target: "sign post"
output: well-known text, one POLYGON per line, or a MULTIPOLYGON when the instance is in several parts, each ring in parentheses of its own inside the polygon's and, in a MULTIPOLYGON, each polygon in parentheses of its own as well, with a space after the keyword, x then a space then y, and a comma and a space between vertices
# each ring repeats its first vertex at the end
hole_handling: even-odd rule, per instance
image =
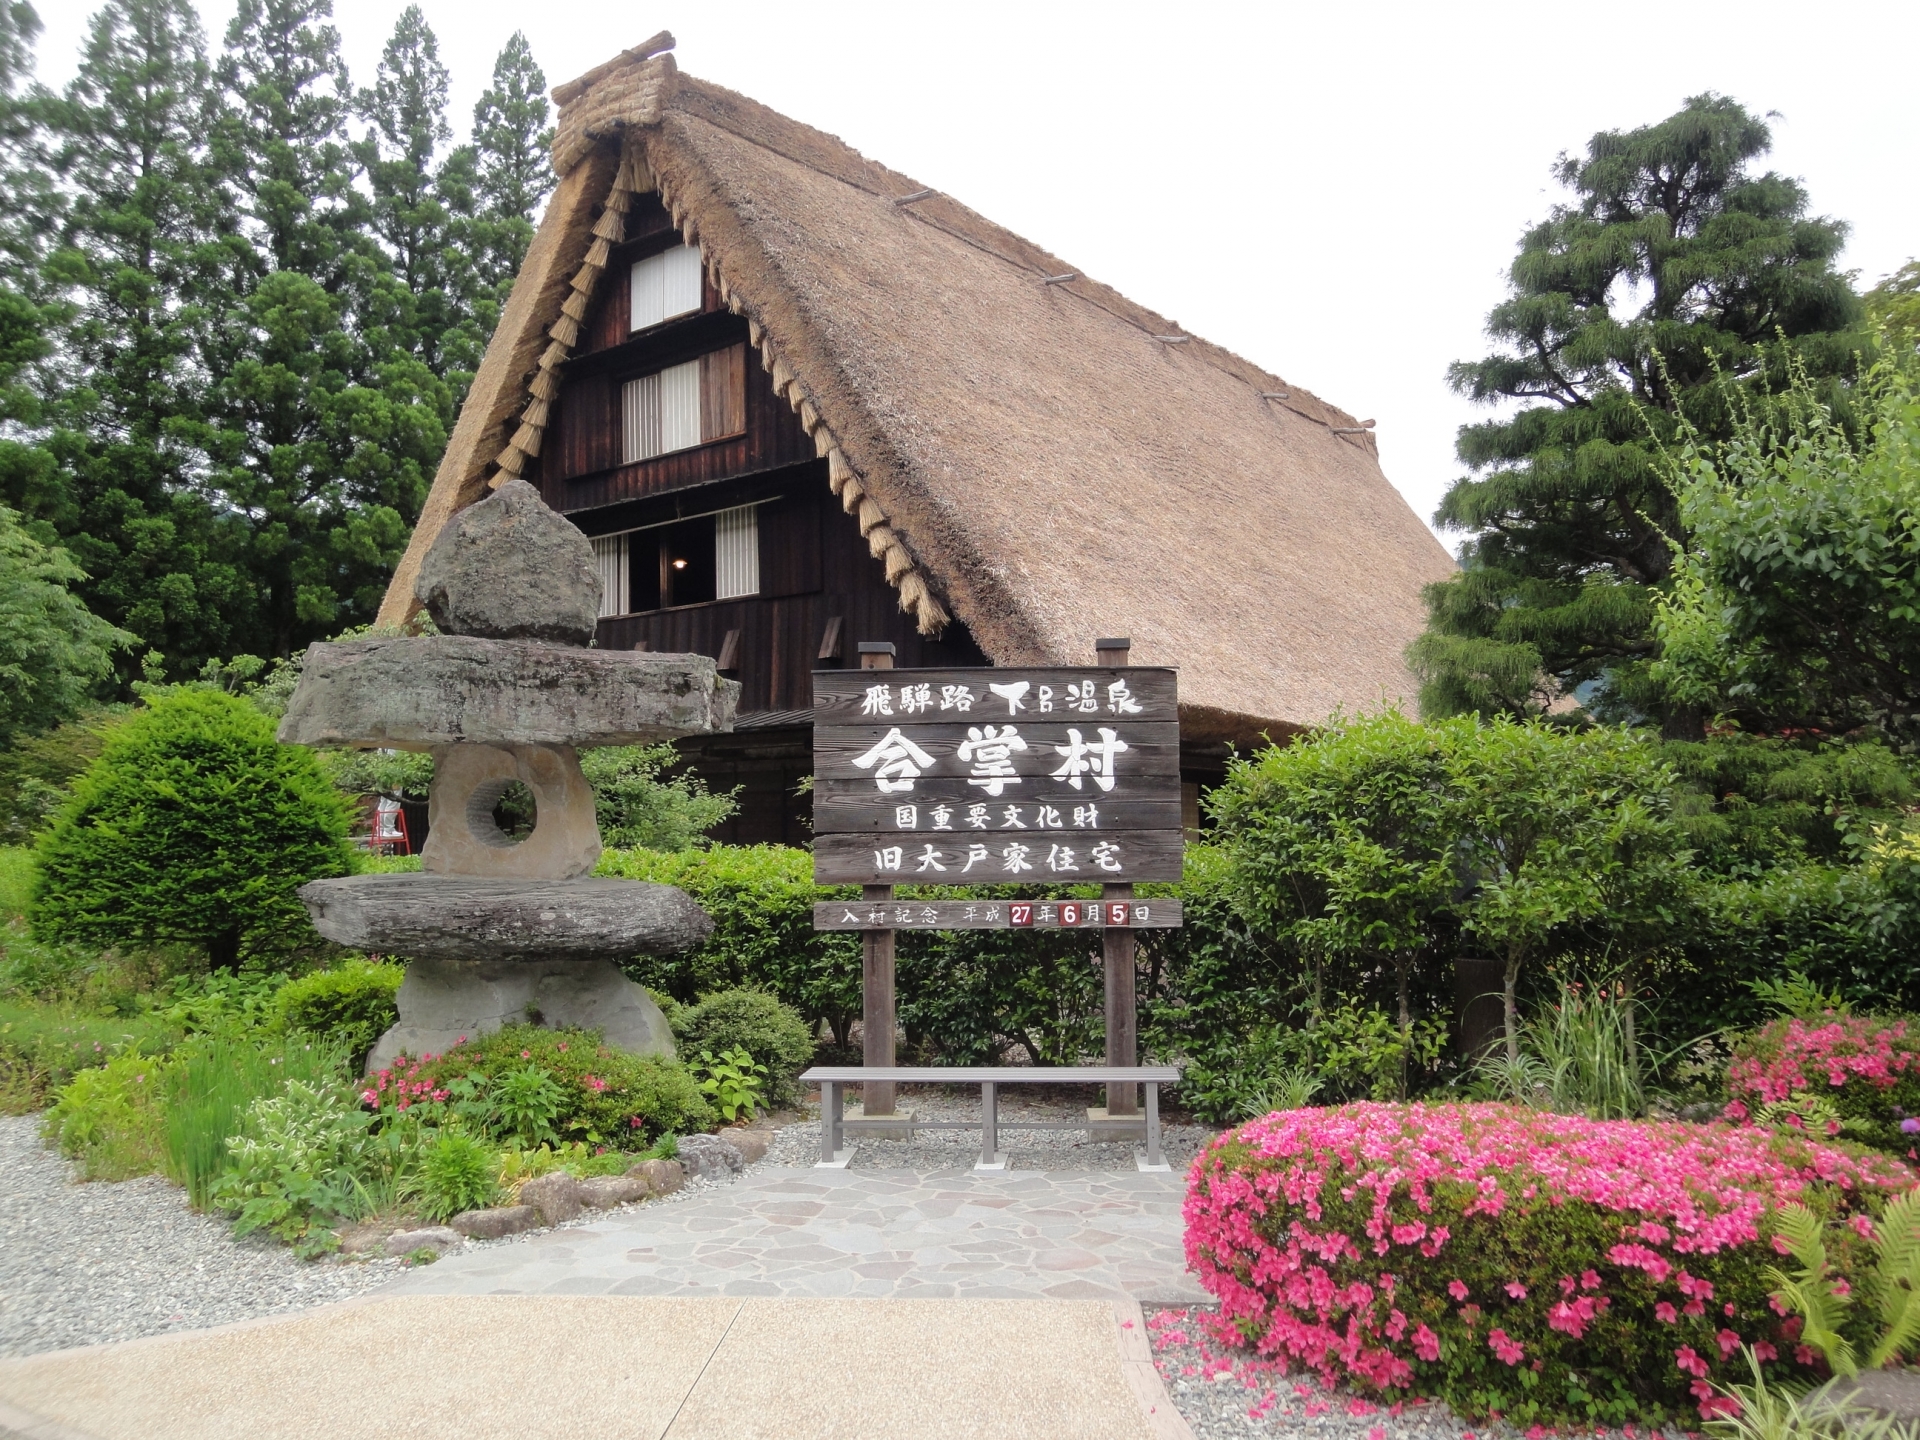
MULTIPOLYGON (((861 669, 814 672, 814 876, 817 884, 860 884, 862 901, 816 904, 816 929, 863 931, 864 1066, 894 1064, 894 939, 896 928, 1099 928, 1105 975, 1106 1063, 1137 1065, 1134 929, 1180 925, 1179 901, 1138 901, 1135 882, 1180 880, 1183 856, 1176 671, 1128 665, 1128 640, 1097 640, 1098 666, 894 670, 892 644, 860 644, 861 669), (1100 884, 1100 901, 898 901, 895 884, 929 885, 1100 884)), ((1089 1126, 1130 1132, 1140 1124, 1136 1086, 1109 1086, 1107 1108, 1089 1112, 1089 1126)), ((865 1116, 894 1115, 894 1083, 874 1081, 863 1088, 865 1116)))
MULTIPOLYGON (((863 1001, 863 1029, 862 1064, 871 1068, 893 1067, 896 1059, 895 934, 891 929, 866 931, 863 935, 862 995, 863 1001)), ((862 1085, 862 1117, 893 1116, 896 1112, 896 1085, 890 1081, 862 1085)), ((860 642, 858 648, 861 672, 893 670, 896 649, 891 642, 860 642)), ((882 904, 895 898, 892 884, 868 884, 863 887, 863 900, 882 904)))

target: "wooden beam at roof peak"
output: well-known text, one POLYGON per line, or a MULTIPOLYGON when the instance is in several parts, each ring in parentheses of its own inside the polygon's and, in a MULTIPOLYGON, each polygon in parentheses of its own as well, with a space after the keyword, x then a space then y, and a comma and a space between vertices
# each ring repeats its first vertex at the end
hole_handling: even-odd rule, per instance
POLYGON ((596 82, 620 68, 645 61, 675 48, 676 41, 670 31, 663 30, 640 45, 624 51, 613 59, 591 69, 575 79, 555 87, 550 93, 555 105, 565 106, 581 96, 596 82))

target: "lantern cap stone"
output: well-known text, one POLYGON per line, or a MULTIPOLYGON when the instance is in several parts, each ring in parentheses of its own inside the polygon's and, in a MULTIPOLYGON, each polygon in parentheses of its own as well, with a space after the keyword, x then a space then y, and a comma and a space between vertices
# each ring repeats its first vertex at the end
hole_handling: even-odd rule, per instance
POLYGON ((451 519, 421 562, 415 593, 443 634, 497 639, 527 639, 582 646, 594 639, 602 591, 591 543, 576 526, 549 508, 533 485, 515 479, 451 519))

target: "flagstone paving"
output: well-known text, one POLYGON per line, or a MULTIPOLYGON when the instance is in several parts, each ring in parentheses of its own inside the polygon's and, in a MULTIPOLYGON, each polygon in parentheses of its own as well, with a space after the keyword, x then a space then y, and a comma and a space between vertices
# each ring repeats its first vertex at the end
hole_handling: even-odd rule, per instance
POLYGON ((1179 1304, 1207 1298, 1185 1270, 1180 1212, 1185 1176, 1132 1172, 933 1172, 758 1167, 736 1183, 672 1204, 635 1206, 514 1244, 474 1247, 407 1274, 380 1293, 1116 1299, 1179 1304))

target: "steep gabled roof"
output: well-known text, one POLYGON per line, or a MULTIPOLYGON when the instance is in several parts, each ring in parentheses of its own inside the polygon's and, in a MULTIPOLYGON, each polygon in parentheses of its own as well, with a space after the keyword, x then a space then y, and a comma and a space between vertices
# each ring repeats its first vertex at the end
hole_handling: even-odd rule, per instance
POLYGON ((1453 562, 1381 474, 1372 435, 1351 416, 1141 307, 955 201, 743 96, 679 73, 658 39, 555 91, 562 104, 554 155, 561 179, 475 383, 381 618, 406 619, 418 559, 446 518, 537 451, 560 363, 632 193, 655 188, 689 241, 697 241, 726 303, 745 317, 762 360, 829 462, 831 484, 925 631, 957 614, 996 664, 1089 663, 1095 636, 1130 635, 1135 664, 1178 664, 1189 733, 1236 735, 1316 724, 1335 712, 1412 699, 1402 652, 1425 620, 1419 587, 1450 572, 1453 562))

